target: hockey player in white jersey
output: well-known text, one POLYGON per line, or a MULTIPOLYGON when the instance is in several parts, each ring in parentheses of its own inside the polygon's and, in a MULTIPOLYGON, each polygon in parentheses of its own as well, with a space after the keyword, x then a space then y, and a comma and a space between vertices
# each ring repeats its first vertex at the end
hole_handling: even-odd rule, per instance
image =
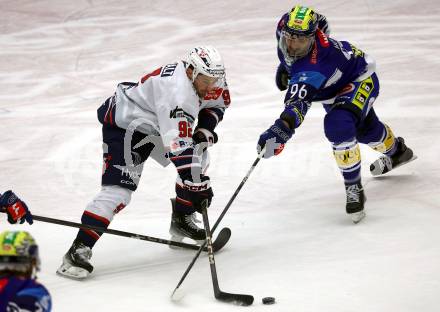
MULTIPOLYGON (((206 198, 210 204, 213 194, 209 178, 205 173, 208 163, 207 147, 217 142, 217 137, 214 130, 223 117, 224 112, 231 102, 225 78, 225 69, 221 55, 214 47, 202 46, 191 50, 186 61, 180 61, 163 66, 144 76, 136 83, 120 83, 114 95, 108 99, 98 110, 98 119, 103 124, 104 160, 101 191, 87 206, 81 218, 83 224, 107 228, 115 215, 129 204, 132 192, 136 190, 143 168, 143 164, 149 156, 165 166, 172 161, 178 172, 176 184, 176 197, 173 201, 173 210, 170 229, 173 239, 181 239, 185 236, 197 241, 205 240, 205 232, 194 223, 193 213, 201 210, 201 204, 206 198)), ((92 272, 93 268, 89 261, 92 255, 92 248, 103 233, 87 230, 80 230, 72 245, 64 257, 63 262, 56 273, 72 278, 81 279, 86 277, 92 272)))

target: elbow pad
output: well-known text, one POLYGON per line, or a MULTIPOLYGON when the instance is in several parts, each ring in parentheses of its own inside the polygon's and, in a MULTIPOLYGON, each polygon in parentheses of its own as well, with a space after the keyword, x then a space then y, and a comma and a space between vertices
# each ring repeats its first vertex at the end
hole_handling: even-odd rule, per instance
POLYGON ((213 132, 216 127, 218 124, 223 118, 224 113, 224 109, 220 108, 204 108, 199 112, 198 119, 198 123, 196 128, 201 128, 206 129, 212 132, 213 132))

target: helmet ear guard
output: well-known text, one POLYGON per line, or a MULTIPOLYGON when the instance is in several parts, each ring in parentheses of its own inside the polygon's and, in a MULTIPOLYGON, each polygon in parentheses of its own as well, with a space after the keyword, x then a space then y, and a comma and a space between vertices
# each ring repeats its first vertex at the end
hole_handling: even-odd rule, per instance
POLYGON ((193 83, 198 74, 202 74, 212 78, 223 79, 225 75, 225 69, 224 65, 223 60, 219 52, 214 47, 210 46, 199 46, 192 49, 189 53, 187 57, 187 63, 186 68, 192 67, 193 71, 192 76, 192 81, 193 83))

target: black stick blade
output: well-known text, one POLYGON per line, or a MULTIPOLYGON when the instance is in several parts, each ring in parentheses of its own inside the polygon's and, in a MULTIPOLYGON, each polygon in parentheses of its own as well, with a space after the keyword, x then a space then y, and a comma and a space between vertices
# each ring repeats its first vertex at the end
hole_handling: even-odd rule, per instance
MULTIPOLYGON (((229 240, 231 236, 231 231, 229 228, 225 227, 226 228, 222 228, 217 237, 214 241, 212 245, 214 253, 215 252, 216 252, 223 248, 227 243, 229 240)), ((205 250, 206 251, 207 251, 206 247, 205 250)))
POLYGON ((223 302, 230 303, 241 306, 248 306, 253 304, 254 298, 252 295, 227 293, 225 292, 221 291, 216 294, 215 295, 216 299, 223 302))

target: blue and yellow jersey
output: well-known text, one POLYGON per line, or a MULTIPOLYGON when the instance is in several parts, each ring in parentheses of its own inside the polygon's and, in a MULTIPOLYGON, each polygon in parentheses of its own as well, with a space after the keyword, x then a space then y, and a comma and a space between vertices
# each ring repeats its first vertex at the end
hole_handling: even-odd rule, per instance
POLYGON ((23 311, 31 311, 47 312, 51 311, 52 304, 50 295, 45 287, 34 280, 29 278, 20 278, 8 276, 9 277, 0 277, 0 311, 23 311))

